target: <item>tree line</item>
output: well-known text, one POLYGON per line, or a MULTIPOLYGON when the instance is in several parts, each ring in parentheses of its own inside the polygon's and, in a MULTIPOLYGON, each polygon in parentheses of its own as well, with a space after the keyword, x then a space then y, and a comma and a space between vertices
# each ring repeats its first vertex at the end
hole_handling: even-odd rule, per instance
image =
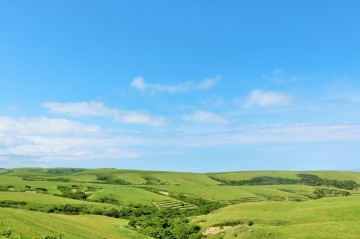
POLYGON ((337 180, 333 180, 323 179, 315 175, 307 174, 298 174, 299 179, 282 178, 278 177, 263 176, 259 177, 255 177, 249 180, 231 180, 221 179, 211 175, 209 177, 214 180, 219 182, 223 185, 232 186, 245 186, 250 185, 248 186, 259 185, 269 185, 292 184, 302 184, 310 186, 330 186, 342 189, 353 190, 359 187, 359 184, 352 180, 343 180, 345 181, 337 180))

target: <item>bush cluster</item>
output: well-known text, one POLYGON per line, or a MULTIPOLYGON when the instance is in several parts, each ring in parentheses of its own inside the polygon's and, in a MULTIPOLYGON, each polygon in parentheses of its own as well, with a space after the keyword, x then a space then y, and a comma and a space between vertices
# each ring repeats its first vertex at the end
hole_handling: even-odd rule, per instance
POLYGON ((59 196, 68 198, 80 200, 84 200, 86 199, 88 195, 87 196, 84 192, 80 191, 73 192, 71 187, 67 186, 57 186, 57 189, 63 193, 61 194, 55 194, 55 196, 59 196))
POLYGON ((116 205, 120 205, 121 203, 120 201, 114 198, 109 197, 105 196, 94 200, 92 201, 103 203, 113 204, 116 205))
POLYGON ((332 180, 322 179, 316 175, 306 174, 298 174, 299 179, 294 179, 274 177, 265 176, 259 177, 255 177, 249 180, 227 180, 218 178, 210 175, 209 177, 214 180, 222 183, 222 185, 236 186, 253 185, 270 185, 291 184, 303 184, 311 186, 332 186, 337 188, 349 190, 353 190, 359 187, 357 183, 351 180, 346 180, 342 181, 338 180, 332 180))
POLYGON ((141 211, 145 214, 138 216, 133 216, 130 218, 129 225, 143 234, 150 236, 154 238, 163 239, 169 238, 176 239, 194 239, 201 238, 201 234, 199 233, 201 228, 197 225, 193 225, 189 224, 189 220, 187 218, 188 214, 185 212, 178 209, 173 209, 169 208, 157 210, 158 209, 149 210, 146 207, 145 210, 138 208, 138 212, 141 211))
MULTIPOLYGON (((22 239, 22 237, 18 235, 16 236, 12 236, 12 231, 14 231, 10 228, 8 228, 0 232, 0 239, 22 239)), ((61 239, 64 237, 60 234, 56 235, 45 235, 34 237, 31 238, 33 239, 61 239)))
POLYGON ((97 180, 104 181, 102 182, 108 184, 125 185, 130 185, 131 183, 126 181, 122 179, 114 178, 110 176, 102 175, 97 175, 97 180))

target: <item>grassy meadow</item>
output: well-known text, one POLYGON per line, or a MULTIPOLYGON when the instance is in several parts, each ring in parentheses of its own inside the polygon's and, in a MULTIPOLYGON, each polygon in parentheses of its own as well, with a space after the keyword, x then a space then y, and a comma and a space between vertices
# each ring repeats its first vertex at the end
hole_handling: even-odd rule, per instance
POLYGON ((11 236, 24 239, 61 234, 64 239, 79 238, 235 238, 359 238, 360 232, 358 228, 360 217, 360 174, 356 172, 312 171, 305 172, 283 171, 257 171, 245 172, 197 173, 107 169, 36 168, 21 168, 17 169, 0 169, 0 232, 4 233, 8 227, 13 230, 11 236))
POLYGON ((301 202, 258 202, 238 204, 223 208, 214 213, 197 217, 191 223, 200 223, 203 228, 216 227, 219 225, 226 225, 235 222, 234 226, 217 235, 208 236, 211 238, 239 238, 331 238, 358 238, 360 218, 360 197, 340 197, 336 198, 330 198, 301 202), (247 225, 250 221, 254 222, 253 226, 247 225))
POLYGON ((145 236, 127 228, 128 221, 123 219, 118 219, 94 215, 73 215, 53 214, 8 208, 0 208, 0 213, 1 217, 0 222, 0 229, 10 228, 14 229, 13 234, 18 235, 22 237, 27 238, 43 235, 53 235, 62 234, 64 238, 70 238, 97 239, 101 238, 116 239, 128 239, 132 238, 145 239, 150 237, 145 236))

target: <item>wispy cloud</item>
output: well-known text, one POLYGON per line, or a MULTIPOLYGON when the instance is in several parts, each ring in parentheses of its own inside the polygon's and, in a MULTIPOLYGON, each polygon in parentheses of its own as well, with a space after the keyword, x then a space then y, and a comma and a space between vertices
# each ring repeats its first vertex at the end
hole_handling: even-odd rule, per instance
POLYGON ((211 112, 199 110, 196 111, 191 114, 187 115, 186 115, 182 118, 185 120, 200 123, 208 123, 227 124, 228 122, 229 121, 225 118, 221 116, 211 112))
POLYGON ((85 117, 89 116, 106 117, 111 118, 118 122, 132 124, 141 124, 153 126, 160 126, 164 125, 165 121, 165 117, 155 115, 151 115, 145 111, 134 111, 122 110, 115 108, 111 108, 107 107, 101 102, 90 101, 90 102, 59 103, 57 102, 46 102, 41 105, 48 109, 52 113, 62 115, 67 115, 71 116, 80 117, 85 116, 85 117))
POLYGON ((265 74, 262 75, 262 78, 266 80, 268 80, 276 84, 282 84, 294 82, 298 81, 298 77, 296 76, 288 76, 284 70, 278 69, 274 69, 272 72, 265 74))
POLYGON ((290 95, 283 93, 279 92, 267 91, 256 89, 252 91, 251 91, 249 95, 247 96, 243 105, 246 107, 259 106, 264 107, 269 106, 273 106, 278 107, 291 105, 293 101, 293 97, 290 95))
POLYGON ((182 93, 194 90, 206 90, 212 88, 221 77, 219 76, 215 76, 217 77, 207 79, 203 81, 197 83, 192 81, 188 81, 177 85, 175 85, 155 84, 147 83, 144 81, 143 77, 137 77, 130 82, 130 86, 134 88, 142 91, 146 90, 150 90, 153 93, 161 92, 178 93, 182 93))
POLYGON ((45 102, 41 105, 45 108, 49 109, 50 112, 55 114, 64 115, 77 116, 75 117, 82 116, 111 116, 115 114, 118 110, 106 107, 102 102, 99 102, 92 101, 88 102, 73 102, 67 103, 49 102, 45 102))
POLYGON ((170 134, 159 133, 150 135, 132 132, 125 132, 102 128, 96 125, 88 125, 75 121, 59 118, 53 119, 44 117, 28 118, 22 118, 0 117, 0 160, 3 165, 13 165, 16 161, 18 166, 28 165, 30 161, 35 165, 48 162, 76 161, 85 160, 127 159, 141 157, 152 154, 156 151, 160 152, 188 150, 196 148, 268 144, 276 144, 280 146, 284 143, 329 142, 351 141, 356 142, 360 140, 360 124, 327 124, 323 123, 309 124, 258 125, 231 127, 231 129, 222 126, 227 120, 213 113, 204 111, 195 111, 192 115, 186 115, 185 119, 201 123, 219 123, 218 127, 207 127, 187 126, 170 134))
POLYGON ((179 147, 189 148, 196 147, 208 147, 233 146, 250 145, 271 144, 296 143, 323 142, 360 141, 360 125, 356 124, 325 124, 319 123, 317 124, 293 124, 277 125, 255 126, 247 126, 230 129, 232 130, 220 129, 208 130, 207 132, 199 131, 195 128, 190 129, 180 136, 169 139, 167 143, 175 144, 179 147))
POLYGON ((59 135, 64 135, 69 134, 76 135, 86 133, 103 133, 98 126, 94 125, 90 125, 86 126, 78 122, 72 121, 66 119, 60 118, 49 118, 43 117, 27 118, 23 117, 19 118, 4 117, 0 117, 0 132, 7 132, 21 135, 26 134, 59 135))
POLYGON ((141 142, 136 135, 124 134, 105 129, 95 125, 85 125, 79 122, 69 120, 60 118, 53 119, 44 117, 29 118, 21 117, 23 118, 0 117, 0 159, 3 159, 8 165, 12 165, 15 159, 23 163, 15 166, 24 166, 30 163, 52 162, 50 161, 60 162, 66 160, 74 161, 79 160, 119 158, 131 158, 140 156, 140 150, 136 150, 131 147, 135 141, 139 144, 141 142))

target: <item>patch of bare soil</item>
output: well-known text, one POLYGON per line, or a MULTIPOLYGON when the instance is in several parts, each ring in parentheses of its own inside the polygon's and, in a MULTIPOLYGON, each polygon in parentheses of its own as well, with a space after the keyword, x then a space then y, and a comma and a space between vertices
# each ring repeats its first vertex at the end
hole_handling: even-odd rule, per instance
POLYGON ((155 203, 157 202, 153 201, 151 202, 158 208, 160 208, 160 206, 155 203))
POLYGON ((169 192, 163 191, 159 191, 159 193, 164 195, 167 196, 168 196, 169 192))
POLYGON ((37 193, 37 191, 24 191, 27 193, 37 193))
POLYGON ((224 226, 222 227, 210 227, 206 229, 203 233, 205 235, 214 235, 226 230, 231 228, 231 226, 224 226))

